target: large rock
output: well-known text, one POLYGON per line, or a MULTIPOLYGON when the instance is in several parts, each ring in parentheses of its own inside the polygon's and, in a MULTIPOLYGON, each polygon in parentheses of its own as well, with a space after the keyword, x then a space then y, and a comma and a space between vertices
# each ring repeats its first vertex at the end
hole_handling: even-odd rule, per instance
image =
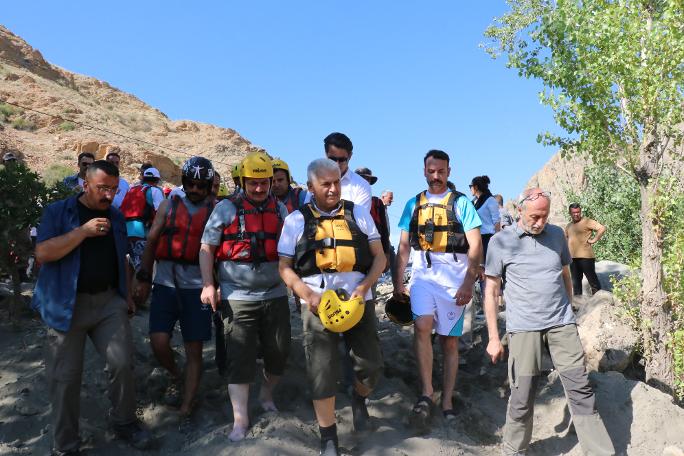
MULTIPOLYGON (((602 290, 612 291, 613 287, 611 282, 611 278, 621 279, 630 273, 629 267, 623 264, 606 260, 596 262, 595 268, 602 290)), ((585 276, 582 283, 584 295, 591 295, 591 289, 585 276)))
POLYGON ((613 299, 613 295, 606 291, 601 290, 583 303, 578 312, 578 330, 585 352, 587 369, 593 371, 616 371, 621 372, 628 367, 633 357, 638 338, 637 333, 621 318, 619 303, 613 299))

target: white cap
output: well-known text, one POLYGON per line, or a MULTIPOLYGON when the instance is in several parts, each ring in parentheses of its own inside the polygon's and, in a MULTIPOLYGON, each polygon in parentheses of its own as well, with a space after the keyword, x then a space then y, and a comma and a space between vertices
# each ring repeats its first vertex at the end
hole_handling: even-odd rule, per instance
POLYGON ((146 169, 143 174, 143 177, 148 177, 160 179, 161 178, 159 170, 153 167, 146 169))

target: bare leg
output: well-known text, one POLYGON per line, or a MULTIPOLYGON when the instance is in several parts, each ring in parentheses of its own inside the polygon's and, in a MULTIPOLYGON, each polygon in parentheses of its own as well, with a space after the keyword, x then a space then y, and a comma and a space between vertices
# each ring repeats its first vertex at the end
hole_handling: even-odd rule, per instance
POLYGON ((320 427, 328 427, 336 424, 335 413, 334 414, 335 406, 335 397, 334 396, 327 398, 313 401, 314 408, 317 420, 320 427))
POLYGON ((180 378, 180 373, 175 362, 174 353, 170 345, 170 336, 168 333, 160 332, 150 334, 150 341, 153 352, 156 358, 163 367, 177 380, 180 378))
POLYGON ((433 316, 421 316, 415 320, 414 331, 414 344, 416 355, 422 386, 422 395, 432 398, 434 392, 432 384, 433 350, 431 340, 431 333, 433 325, 433 316))
POLYGON ((234 421, 233 429, 229 436, 229 440, 235 442, 239 441, 245 438, 249 426, 248 407, 249 384, 229 384, 228 388, 231 404, 233 409, 234 421))
POLYGON ((202 371, 202 355, 203 341, 185 342, 186 361, 185 372, 185 382, 183 400, 180 410, 181 415, 190 415, 195 401, 196 394, 198 389, 202 371))
POLYGON ((453 406, 452 399, 457 376, 459 355, 458 350, 458 337, 454 336, 440 336, 440 340, 442 345, 444 359, 443 380, 442 410, 452 410, 453 406))
POLYGON ((269 374, 265 371, 263 371, 263 380, 261 386, 259 397, 260 402, 263 409, 268 412, 269 411, 277 412, 278 410, 274 403, 273 398, 273 390, 279 381, 281 377, 275 375, 269 374))

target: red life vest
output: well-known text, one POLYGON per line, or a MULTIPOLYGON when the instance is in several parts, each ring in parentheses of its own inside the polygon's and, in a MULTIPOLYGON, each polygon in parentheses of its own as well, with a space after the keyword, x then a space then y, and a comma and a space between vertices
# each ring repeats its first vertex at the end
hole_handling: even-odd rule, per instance
POLYGON ((286 196, 284 200, 280 200, 286 207, 289 214, 300 208, 300 195, 303 189, 299 187, 294 187, 296 188, 291 188, 286 196))
POLYGON ((386 210, 387 210, 384 204, 380 198, 373 196, 371 200, 371 208, 370 213, 374 221, 381 238, 384 253, 389 253, 390 248, 389 233, 389 228, 387 225, 386 210))
POLYGON ((277 246, 278 238, 283 224, 283 220, 278 209, 277 199, 272 195, 260 206, 255 206, 241 193, 228 198, 236 206, 236 215, 232 223, 224 228, 221 243, 216 252, 216 260, 223 261, 250 262, 257 264, 264 262, 278 261, 277 246))
POLYGON ((182 198, 178 194, 171 199, 166 216, 164 227, 158 242, 155 256, 157 260, 169 260, 182 263, 199 264, 199 253, 201 241, 205 226, 214 207, 213 198, 207 198, 206 202, 191 216, 182 198))
POLYGON ((130 188, 124 197, 120 207, 120 210, 127 221, 138 220, 143 221, 147 225, 151 224, 156 212, 153 205, 150 205, 147 201, 147 192, 151 190, 151 186, 146 184, 139 184, 130 188))

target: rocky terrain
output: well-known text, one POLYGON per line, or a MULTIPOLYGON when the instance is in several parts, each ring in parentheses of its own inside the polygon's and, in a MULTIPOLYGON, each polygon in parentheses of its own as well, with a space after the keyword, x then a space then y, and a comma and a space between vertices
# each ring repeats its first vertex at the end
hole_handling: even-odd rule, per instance
POLYGON ((159 169, 164 180, 177 184, 179 180, 179 166, 189 155, 200 154, 213 160, 217 168, 224 176, 229 174, 229 168, 249 152, 262 149, 253 145, 234 130, 186 120, 171 120, 163 113, 133 96, 111 86, 106 82, 67 71, 46 61, 40 52, 4 27, 0 25, 0 153, 13 152, 19 156, 33 169, 46 176, 76 171, 76 155, 82 151, 94 152, 99 159, 111 148, 117 147, 121 150, 123 175, 131 179, 137 176, 137 167, 144 161, 150 161, 159 169), (22 109, 2 102, 14 103, 29 109, 22 109), (52 116, 43 115, 30 110, 43 112, 52 116), (102 130, 126 136, 122 137, 102 130), (98 128, 87 128, 83 124, 98 128))

